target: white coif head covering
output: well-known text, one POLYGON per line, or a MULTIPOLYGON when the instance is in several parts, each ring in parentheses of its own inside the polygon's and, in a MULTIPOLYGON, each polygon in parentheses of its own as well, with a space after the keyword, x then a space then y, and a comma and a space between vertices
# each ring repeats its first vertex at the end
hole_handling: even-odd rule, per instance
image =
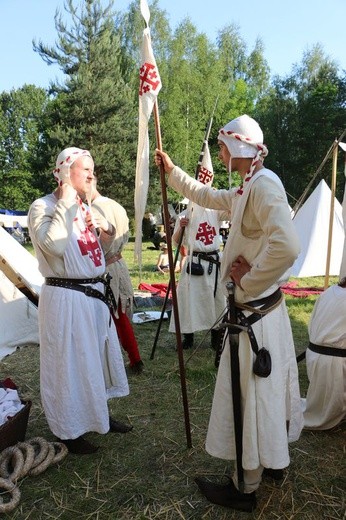
POLYGON ((260 127, 256 121, 247 115, 242 115, 231 121, 223 128, 219 132, 218 139, 225 143, 230 153, 233 158, 252 158, 256 156, 259 150, 262 150, 262 156, 264 157, 269 153, 266 147, 263 143, 263 133, 260 127))
MULTIPOLYGON (((260 127, 256 121, 245 114, 231 121, 223 128, 219 130, 218 140, 224 142, 228 149, 231 155, 228 168, 230 173, 232 169, 231 165, 232 161, 232 158, 253 158, 250 168, 246 174, 244 181, 245 182, 249 181, 253 174, 258 162, 263 162, 263 160, 268 154, 268 149, 263 143, 263 133, 260 127)), ((243 184, 238 190, 239 195, 243 193, 243 184)))
POLYGON ((58 183, 65 178, 70 176, 70 168, 73 163, 79 158, 85 156, 92 157, 89 151, 74 147, 70 147, 65 149, 58 155, 56 163, 56 167, 53 171, 53 174, 58 183))

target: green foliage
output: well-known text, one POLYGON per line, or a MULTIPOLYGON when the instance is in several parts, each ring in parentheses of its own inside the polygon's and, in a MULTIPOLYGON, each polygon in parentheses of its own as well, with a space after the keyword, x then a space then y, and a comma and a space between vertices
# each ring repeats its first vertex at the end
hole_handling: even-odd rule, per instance
POLYGON ((31 201, 37 198, 41 195, 41 192, 33 187, 34 183, 31 174, 27 171, 23 171, 18 169, 14 169, 6 172, 6 175, 2 175, 2 185, 0 199, 0 207, 8 209, 14 209, 23 211, 27 211, 31 201))
MULTIPOLYGON (((237 25, 231 23, 220 29, 214 43, 186 17, 172 31, 166 12, 159 7, 159 0, 153 0, 150 5, 150 28, 154 52, 163 84, 158 101, 163 148, 168 151, 174 161, 194 176, 207 124, 216 105, 209 142, 215 174, 215 186, 227 188, 229 183, 227 174, 218 160, 217 131, 235 116, 245 113, 256 118, 262 126, 269 154, 265 164, 281 176, 293 206, 309 182, 331 144, 345 129, 346 75, 341 75, 336 64, 325 55, 321 44, 304 53, 300 64, 295 65, 287 77, 275 77, 270 82, 270 70, 266 60, 262 41, 257 39, 253 48, 248 49, 237 25)), ((122 13, 114 10, 114 1, 84 0, 78 4, 75 0, 66 0, 64 15, 57 9, 55 16, 57 43, 49 47, 41 41, 33 41, 33 48, 47 64, 57 64, 66 76, 62 84, 52 82, 47 92, 31 85, 0 95, 0 181, 5 188, 0 198, 1 205, 18 204, 27 208, 36 195, 51 191, 55 185, 52 174, 57 154, 68 145, 89 148, 94 157, 101 191, 124 205, 132 221, 134 214, 133 202, 138 130, 138 74, 142 34, 144 23, 136 0, 122 13)), ((156 214, 161 202, 161 183, 158 170, 152 162, 150 166, 150 187, 146 209, 156 214)), ((156 144, 153 116, 149 123, 151 156, 156 144)), ((342 182, 337 184, 337 197, 341 200, 343 189, 343 164, 338 164, 342 182)), ((331 161, 327 161, 321 175, 328 180, 331 170, 331 161)), ((170 203, 180 199, 178 193, 168 190, 170 203)))
MULTIPOLYGON (((291 75, 285 78, 275 78, 269 92, 257 103, 255 114, 263 129, 266 143, 269 148, 269 154, 265 164, 281 176, 287 191, 291 196, 291 205, 301 195, 318 168, 334 140, 339 137, 346 128, 346 111, 345 100, 346 76, 340 77, 336 64, 324 55, 322 47, 317 44, 312 50, 305 53, 300 65, 294 67, 291 75)), ((332 166, 330 157, 324 166, 316 183, 323 177, 330 184, 332 166)), ((339 160, 339 176, 342 180, 337 187, 337 195, 341 202, 344 185, 342 172, 343 164, 339 160)))
POLYGON ((13 90, 9 93, 5 92, 0 94, 0 182, 1 186, 0 195, 0 206, 8 209, 27 210, 33 199, 41 193, 38 184, 35 168, 42 138, 43 120, 48 101, 45 91, 32 85, 26 85, 17 90, 13 90))
POLYGON ((49 118, 51 125, 46 127, 45 142, 51 154, 51 164, 62 149, 69 146, 76 146, 90 150, 93 156, 100 189, 104 194, 121 201, 132 215, 136 152, 136 116, 132 92, 123 77, 123 59, 119 37, 115 29, 111 12, 112 2, 104 9, 99 2, 89 0, 79 9, 74 6, 73 0, 68 0, 66 8, 71 17, 71 29, 64 24, 60 15, 56 17, 56 27, 59 33, 59 49, 45 47, 42 43, 34 47, 46 61, 58 63, 67 76, 65 87, 53 86, 56 95, 49 108, 49 118))

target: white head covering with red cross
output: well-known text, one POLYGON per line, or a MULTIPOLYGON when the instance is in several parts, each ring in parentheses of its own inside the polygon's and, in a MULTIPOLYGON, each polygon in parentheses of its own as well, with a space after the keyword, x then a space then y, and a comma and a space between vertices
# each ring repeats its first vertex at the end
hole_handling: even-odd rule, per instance
MULTIPOLYGON (((231 121, 223 128, 219 130, 218 140, 224 142, 230 153, 231 157, 229 167, 229 171, 231 171, 231 162, 232 158, 253 158, 250 168, 245 177, 244 182, 248 181, 252 177, 255 167, 259 161, 263 162, 263 160, 268 154, 268 150, 265 144, 263 144, 263 133, 260 127, 256 121, 247 115, 245 114, 231 121)), ((238 191, 241 195, 242 191, 242 187, 238 191)))
POLYGON ((59 183, 65 179, 70 177, 70 168, 73 163, 79 158, 85 156, 92 157, 89 151, 75 147, 70 147, 63 150, 58 156, 56 162, 56 167, 53 171, 53 174, 58 183, 59 183))

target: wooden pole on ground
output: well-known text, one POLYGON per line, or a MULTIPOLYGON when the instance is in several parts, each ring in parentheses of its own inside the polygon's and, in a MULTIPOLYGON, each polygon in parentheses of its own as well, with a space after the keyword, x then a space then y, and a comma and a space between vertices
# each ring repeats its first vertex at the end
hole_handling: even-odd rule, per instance
POLYGON ((332 169, 331 192, 331 199, 330 210, 329 225, 328 242, 327 251, 326 268, 325 272, 324 289, 325 291, 328 287, 329 283, 329 278, 331 255, 332 239, 333 229, 335 200, 336 184, 337 163, 338 147, 338 142, 335 140, 332 159, 332 169))
MULTIPOLYGON (((199 173, 205 153, 206 147, 208 143, 210 133, 212 125, 213 119, 214 114, 218 100, 218 97, 217 97, 211 118, 207 124, 202 146, 197 165, 195 172, 195 179, 198 180, 199 173)), ((167 303, 171 287, 171 283, 169 282, 163 305, 161 311, 161 313, 155 337, 151 354, 150 359, 153 359, 157 344, 162 324, 167 303)), ((175 269, 178 259, 185 231, 185 227, 181 229, 181 233, 174 260, 174 269, 175 269)))
MULTIPOLYGON (((181 387, 184 410, 185 426, 187 445, 188 449, 192 447, 190 422, 186 386, 185 370, 182 345, 180 325, 179 315, 177 302, 177 298, 173 257, 170 224, 170 217, 168 208, 168 204, 166 184, 165 173, 163 164, 161 162, 160 170, 160 174, 162 197, 164 222, 168 251, 170 279, 170 283, 172 294, 172 304, 175 323, 177 348, 179 364, 181 387)), ((158 106, 157 100, 154 105, 154 115, 156 139, 157 148, 162 151, 162 144, 158 106)))

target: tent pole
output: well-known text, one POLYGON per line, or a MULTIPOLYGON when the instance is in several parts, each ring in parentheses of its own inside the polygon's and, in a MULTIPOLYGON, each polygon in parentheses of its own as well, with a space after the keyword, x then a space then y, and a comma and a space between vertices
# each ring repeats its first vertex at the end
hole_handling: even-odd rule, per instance
POLYGON ((327 152, 323 160, 311 179, 308 184, 303 193, 297 201, 294 207, 293 208, 293 218, 304 202, 309 191, 312 185, 316 178, 319 174, 332 153, 336 144, 337 146, 342 140, 346 133, 346 129, 345 129, 335 143, 335 141, 334 141, 327 152))
POLYGON ((325 275, 324 286, 324 290, 328 289, 329 281, 330 263, 331 257, 332 235, 333 231, 334 211, 334 203, 336 188, 336 178, 337 166, 338 146, 338 142, 335 140, 333 152, 332 169, 331 194, 330 214, 329 223, 328 245, 327 252, 326 268, 325 275))

